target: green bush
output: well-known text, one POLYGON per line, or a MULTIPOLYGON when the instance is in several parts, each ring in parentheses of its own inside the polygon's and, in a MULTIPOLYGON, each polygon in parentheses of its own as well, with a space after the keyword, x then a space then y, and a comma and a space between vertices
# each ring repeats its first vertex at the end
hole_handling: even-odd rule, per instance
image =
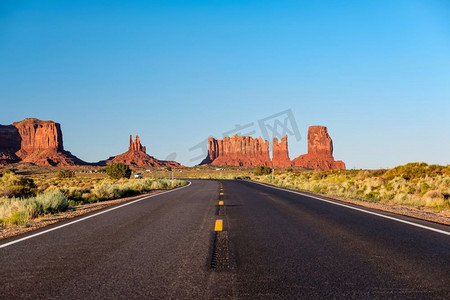
POLYGON ((106 172, 111 178, 115 179, 126 178, 130 178, 132 172, 129 166, 123 163, 114 163, 106 168, 106 172))
POLYGON ((67 210, 68 206, 69 205, 67 196, 60 190, 59 189, 55 189, 39 195, 36 197, 36 201, 42 205, 42 209, 43 213, 54 213, 63 211, 67 210))
POLYGON ((267 175, 271 173, 272 171, 272 169, 266 166, 259 166, 255 168, 254 175, 259 176, 263 175, 267 175))
POLYGON ((57 174, 57 177, 60 178, 71 178, 75 177, 75 172, 71 170, 59 170, 57 174))

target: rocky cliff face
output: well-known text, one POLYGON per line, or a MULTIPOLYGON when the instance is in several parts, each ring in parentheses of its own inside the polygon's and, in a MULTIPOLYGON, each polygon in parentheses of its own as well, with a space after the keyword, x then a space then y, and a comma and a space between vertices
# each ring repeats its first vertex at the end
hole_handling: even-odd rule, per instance
POLYGON ((223 166, 270 166, 271 164, 269 153, 269 143, 261 138, 254 138, 247 136, 241 136, 235 135, 231 137, 225 137, 219 141, 210 137, 208 140, 208 156, 200 164, 209 164, 223 166))
POLYGON ((273 139, 272 150, 272 165, 275 167, 287 167, 291 166, 291 162, 289 157, 288 150, 287 135, 285 135, 278 144, 278 139, 276 137, 273 139))
POLYGON ((38 152, 49 150, 57 152, 63 150, 62 132, 59 124, 52 121, 43 121, 36 119, 29 118, 22 121, 13 123, 13 125, 18 131, 21 138, 21 147, 17 154, 17 155, 23 159, 32 154, 38 152))
POLYGON ((43 121, 32 118, 28 118, 20 122, 16 122, 9 126, 0 126, 0 157, 1 155, 0 163, 5 164, 19 162, 26 162, 42 166, 68 166, 81 165, 86 163, 73 156, 70 152, 64 150, 63 145, 63 139, 60 124, 50 121, 43 121))
POLYGON ((292 166, 302 167, 310 169, 322 169, 326 170, 335 169, 345 169, 345 165, 343 161, 335 161, 333 157, 333 145, 332 140, 328 133, 327 127, 321 126, 310 126, 308 130, 308 153, 300 156, 296 158, 292 161, 292 166))
POLYGON ((151 156, 146 153, 146 147, 141 145, 140 140, 137 134, 134 141, 130 135, 129 147, 127 152, 121 154, 111 158, 106 161, 106 164, 119 163, 124 163, 130 165, 145 167, 151 167, 155 166, 164 167, 181 167, 180 163, 173 161, 165 161, 159 160, 151 156))

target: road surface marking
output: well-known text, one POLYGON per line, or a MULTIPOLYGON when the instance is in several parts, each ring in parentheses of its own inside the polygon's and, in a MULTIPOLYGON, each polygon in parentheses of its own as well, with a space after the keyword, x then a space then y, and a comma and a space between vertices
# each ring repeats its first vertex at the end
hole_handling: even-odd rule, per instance
POLYGON ((182 187, 171 190, 156 194, 137 199, 115 207, 102 211, 86 217, 58 226, 54 227, 50 229, 21 238, 4 244, 0 245, 0 249, 23 241, 36 237, 55 230, 71 225, 105 213, 124 207, 141 201, 149 198, 157 196, 175 191, 182 189, 191 185, 191 181, 186 185, 182 187))
POLYGON ((253 181, 248 181, 250 182, 268 187, 275 189, 300 195, 315 199, 321 201, 340 206, 348 208, 362 212, 373 215, 388 219, 402 223, 410 225, 424 229, 440 233, 446 235, 450 236, 450 232, 438 229, 423 225, 408 221, 389 216, 379 213, 374 212, 360 208, 336 202, 331 200, 327 200, 316 196, 309 195, 304 193, 282 188, 277 187, 262 183, 253 181))
POLYGON ((223 220, 219 219, 217 221, 216 219, 214 231, 222 231, 223 229, 223 220))

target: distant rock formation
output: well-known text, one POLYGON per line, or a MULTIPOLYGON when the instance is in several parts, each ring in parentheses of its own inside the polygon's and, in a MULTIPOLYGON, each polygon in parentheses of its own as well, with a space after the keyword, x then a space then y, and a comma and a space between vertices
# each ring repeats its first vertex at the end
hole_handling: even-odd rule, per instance
POLYGON ((0 125, 0 163, 2 165, 19 162, 26 162, 41 166, 60 166, 64 167, 87 164, 74 156, 69 152, 64 150, 63 145, 63 139, 60 124, 50 121, 43 121, 33 118, 28 118, 22 121, 13 123, 12 125, 6 126, 0 125))
POLYGON ((6 125, 0 125, 0 165, 4 165, 18 162, 22 159, 15 154, 20 150, 21 144, 21 138, 17 128, 12 125, 4 126, 6 125))
POLYGON ((208 140, 208 155, 200 164, 208 164, 220 166, 242 166, 246 167, 257 166, 286 167, 293 166, 311 169, 322 169, 326 170, 333 169, 345 169, 345 164, 341 161, 335 161, 333 157, 333 144, 326 127, 322 126, 310 126, 308 132, 308 154, 302 155, 290 162, 288 151, 287 135, 282 138, 279 143, 277 138, 273 139, 272 151, 274 155, 270 161, 269 152, 269 143, 261 138, 254 138, 247 136, 241 136, 225 137, 219 141, 210 137, 208 140))
POLYGON ((261 138, 254 138, 247 136, 241 136, 235 135, 231 137, 225 137, 219 141, 210 137, 208 140, 208 156, 200 164, 209 164, 223 166, 270 166, 271 164, 269 153, 269 143, 261 138))
POLYGON ((277 137, 273 138, 272 151, 272 165, 275 167, 287 167, 291 166, 291 162, 289 157, 288 150, 287 135, 285 135, 281 140, 279 144, 277 137))
POLYGON ((178 162, 174 161, 165 161, 159 160, 151 156, 146 153, 146 147, 141 145, 140 140, 138 135, 136 135, 134 142, 130 134, 129 146, 128 151, 119 155, 109 158, 105 163, 109 165, 113 163, 124 163, 130 165, 145 167, 151 167, 155 166, 164 167, 176 167, 174 168, 183 167, 178 162))
POLYGON ((333 157, 333 145, 332 140, 328 133, 327 127, 321 126, 310 126, 308 130, 308 153, 300 156, 296 158, 292 161, 292 166, 302 167, 310 169, 322 169, 326 170, 335 169, 345 169, 345 165, 343 161, 335 161, 333 157))

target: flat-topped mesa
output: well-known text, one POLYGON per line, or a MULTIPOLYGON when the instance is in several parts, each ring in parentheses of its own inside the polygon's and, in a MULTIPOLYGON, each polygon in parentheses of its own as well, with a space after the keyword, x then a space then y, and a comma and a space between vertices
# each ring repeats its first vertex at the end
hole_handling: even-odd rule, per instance
POLYGON ((179 167, 183 167, 178 162, 174 161, 167 161, 159 160, 151 156, 146 153, 146 147, 141 145, 140 140, 138 135, 135 136, 134 142, 130 134, 129 146, 128 151, 114 157, 109 158, 105 163, 109 165, 113 163, 124 163, 128 165, 143 167, 179 167))
POLYGON ((13 126, 16 127, 21 137, 21 148, 17 155, 23 159, 30 154, 33 153, 45 150, 55 151, 55 152, 64 150, 62 136, 62 132, 59 124, 52 121, 43 121, 33 118, 28 118, 22 121, 13 123, 13 126))
POLYGON ((0 127, 0 135, 2 138, 2 142, 0 142, 1 154, 0 163, 5 164, 17 162, 26 162, 42 166, 67 166, 82 165, 86 163, 78 159, 69 152, 64 150, 63 145, 63 139, 60 124, 50 121, 44 121, 33 118, 28 118, 22 121, 13 123, 12 125, 0 127))
POLYGON ((287 135, 285 135, 278 144, 278 140, 275 136, 273 139, 272 150, 273 155, 272 156, 272 165, 275 167, 287 167, 291 166, 291 162, 289 157, 288 150, 287 135))
POLYGON ((292 166, 302 167, 310 169, 323 169, 327 170, 334 169, 345 169, 345 165, 343 161, 335 161, 333 157, 333 145, 332 140, 328 133, 327 127, 323 126, 310 126, 308 130, 308 153, 300 156, 296 158, 292 161, 292 166))
POLYGON ((257 138, 253 138, 249 136, 241 136, 235 135, 231 137, 225 137, 221 140, 217 140, 211 137, 208 140, 208 155, 200 164, 208 164, 220 166, 270 166, 271 164, 269 153, 269 142, 262 139, 261 137, 257 138))

